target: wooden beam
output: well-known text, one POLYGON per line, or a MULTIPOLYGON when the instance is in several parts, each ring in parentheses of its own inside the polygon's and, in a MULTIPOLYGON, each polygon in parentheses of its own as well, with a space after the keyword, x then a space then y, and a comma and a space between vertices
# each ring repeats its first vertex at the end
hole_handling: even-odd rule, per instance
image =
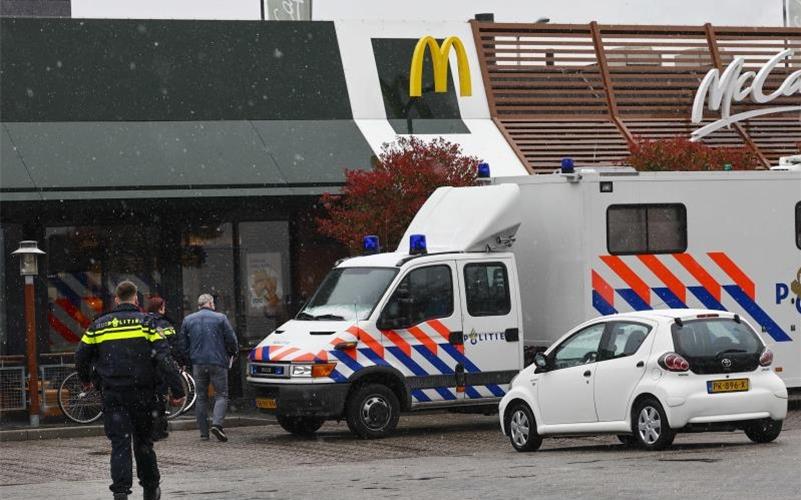
MULTIPOLYGON (((711 56, 714 65, 718 70, 723 70, 723 65, 721 60, 714 27, 710 23, 706 23, 704 27, 711 56)), ((734 127, 745 143, 757 156, 759 160, 765 168, 770 168, 770 162, 756 144, 744 128, 740 123, 733 123, 734 127)))
POLYGON ((596 20, 590 23, 590 29, 596 54, 596 57, 601 74, 608 109, 611 120, 620 131, 626 140, 630 151, 635 143, 634 137, 619 117, 618 110, 605 52, 599 26, 596 20))

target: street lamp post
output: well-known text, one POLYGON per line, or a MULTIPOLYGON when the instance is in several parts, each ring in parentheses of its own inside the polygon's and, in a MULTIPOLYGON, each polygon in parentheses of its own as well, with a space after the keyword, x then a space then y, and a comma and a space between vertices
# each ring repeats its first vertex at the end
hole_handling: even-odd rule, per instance
POLYGON ((30 425, 38 428, 40 411, 38 365, 37 342, 35 312, 34 278, 38 273, 38 257, 46 253, 37 247, 36 241, 27 240, 20 242, 20 247, 11 254, 20 256, 20 274, 24 277, 25 283, 24 297, 25 301, 26 336, 27 365, 29 376, 28 384, 30 404, 29 411, 30 425))

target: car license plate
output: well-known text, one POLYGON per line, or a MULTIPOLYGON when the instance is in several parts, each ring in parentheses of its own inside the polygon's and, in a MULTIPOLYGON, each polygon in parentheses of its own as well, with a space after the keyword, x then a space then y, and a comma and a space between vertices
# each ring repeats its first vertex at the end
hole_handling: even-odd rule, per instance
POLYGON ((749 379, 743 379, 712 380, 707 382, 707 387, 708 393, 740 392, 749 390, 749 379))
POLYGON ((277 409, 277 403, 275 399, 269 398, 256 398, 256 407, 264 409, 277 409))

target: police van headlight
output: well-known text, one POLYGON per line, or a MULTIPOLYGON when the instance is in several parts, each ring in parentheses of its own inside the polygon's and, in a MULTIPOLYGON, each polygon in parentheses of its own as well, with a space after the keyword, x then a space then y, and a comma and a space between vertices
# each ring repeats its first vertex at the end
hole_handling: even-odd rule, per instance
POLYGON ((330 377, 336 366, 337 362, 332 362, 330 363, 298 364, 292 364, 290 373, 291 377, 302 378, 311 378, 330 377))

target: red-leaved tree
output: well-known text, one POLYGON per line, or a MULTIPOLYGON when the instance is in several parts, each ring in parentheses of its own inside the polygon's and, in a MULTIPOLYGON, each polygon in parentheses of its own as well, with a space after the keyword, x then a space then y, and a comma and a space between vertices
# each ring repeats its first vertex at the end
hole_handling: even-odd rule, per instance
POLYGON ((441 138, 427 142, 415 137, 402 137, 391 143, 384 144, 372 170, 345 170, 345 183, 341 194, 326 193, 320 198, 325 215, 316 219, 319 233, 339 241, 355 253, 361 248, 363 235, 378 234, 383 248, 394 250, 415 214, 434 190, 441 186, 465 186, 474 184, 479 161, 476 157, 464 155, 460 146, 441 138))
POLYGON ((747 170, 757 168, 760 164, 759 157, 746 147, 714 147, 698 142, 693 142, 686 138, 680 137, 671 138, 655 140, 641 139, 634 145, 625 163, 632 166, 639 171, 689 171, 724 170, 724 165, 729 164, 733 170, 747 170))

